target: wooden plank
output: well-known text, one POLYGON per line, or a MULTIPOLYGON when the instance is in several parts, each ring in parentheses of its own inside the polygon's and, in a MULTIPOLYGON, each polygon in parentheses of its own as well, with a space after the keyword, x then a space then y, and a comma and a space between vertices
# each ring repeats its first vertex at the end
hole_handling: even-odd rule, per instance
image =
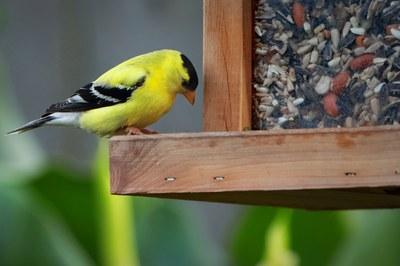
POLYGON ((128 194, 251 204, 257 204, 315 209, 336 209, 400 207, 400 127, 376 127, 371 128, 300 130, 200 133, 113 137, 110 142, 111 176, 111 189, 113 194, 128 194))
POLYGON ((204 0, 203 57, 204 89, 204 131, 240 131, 251 126, 251 90, 252 48, 252 1, 248 0, 204 0))

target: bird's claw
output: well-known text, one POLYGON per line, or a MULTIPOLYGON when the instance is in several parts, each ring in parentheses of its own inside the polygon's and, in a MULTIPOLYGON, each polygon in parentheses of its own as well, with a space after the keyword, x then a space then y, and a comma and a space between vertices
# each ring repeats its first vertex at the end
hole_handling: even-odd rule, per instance
POLYGON ((126 135, 141 135, 154 134, 158 134, 158 132, 148 129, 142 129, 134 127, 126 127, 125 129, 126 135))

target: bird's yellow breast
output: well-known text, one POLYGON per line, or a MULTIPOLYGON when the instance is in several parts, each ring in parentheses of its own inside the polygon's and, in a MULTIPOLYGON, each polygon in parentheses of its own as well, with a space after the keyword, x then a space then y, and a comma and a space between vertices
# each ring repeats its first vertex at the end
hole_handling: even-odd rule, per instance
POLYGON ((83 113, 80 119, 81 127, 91 132, 101 135, 109 135, 121 128, 128 126, 133 126, 139 128, 144 128, 156 122, 166 113, 171 109, 175 100, 175 94, 168 93, 168 91, 164 89, 157 89, 144 87, 133 93, 132 99, 127 102, 107 107, 91 110, 83 113))

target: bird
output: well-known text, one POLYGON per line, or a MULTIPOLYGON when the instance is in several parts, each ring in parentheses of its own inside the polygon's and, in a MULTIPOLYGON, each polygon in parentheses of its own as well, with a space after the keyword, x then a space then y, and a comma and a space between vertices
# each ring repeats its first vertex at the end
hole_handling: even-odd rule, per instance
POLYGON ((9 135, 25 132, 43 126, 68 126, 77 127, 102 137, 109 137, 120 133, 130 135, 154 133, 145 128, 156 122, 171 109, 178 94, 183 95, 194 106, 198 79, 197 73, 193 64, 186 55, 176 50, 165 49, 151 52, 134 57, 123 62, 107 71, 95 80, 80 88, 71 96, 63 101, 50 105, 41 117, 7 133, 9 135))

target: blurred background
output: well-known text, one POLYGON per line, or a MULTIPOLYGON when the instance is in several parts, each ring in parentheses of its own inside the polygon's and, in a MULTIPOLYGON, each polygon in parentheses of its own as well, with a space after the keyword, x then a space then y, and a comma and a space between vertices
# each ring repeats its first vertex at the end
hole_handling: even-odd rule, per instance
MULTIPOLYGON (((67 0, 0 0, 0 265, 254 265, 400 265, 400 212, 396 210, 329 212, 313 212, 274 208, 112 196, 108 195, 107 142, 79 130, 59 128, 46 128, 11 137, 4 137, 5 132, 40 115, 49 104, 72 94, 76 89, 94 79, 105 70, 127 58, 156 49, 169 48, 180 50, 191 58, 201 77, 202 61, 202 0, 67 0)), ((162 132, 180 132, 201 131, 201 110, 202 90, 197 104, 193 109, 180 96, 173 110, 152 129, 162 132)))

